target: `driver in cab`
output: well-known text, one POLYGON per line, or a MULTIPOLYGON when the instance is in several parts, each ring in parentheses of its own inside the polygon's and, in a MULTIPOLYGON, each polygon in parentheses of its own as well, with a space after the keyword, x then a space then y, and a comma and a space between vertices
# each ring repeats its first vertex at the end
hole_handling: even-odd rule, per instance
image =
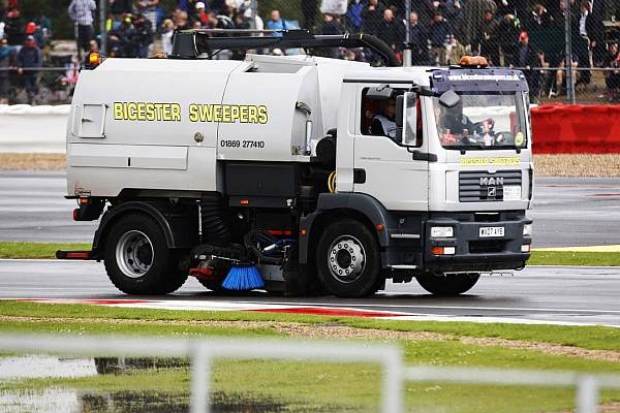
POLYGON ((381 102, 380 107, 380 111, 372 116, 372 122, 370 127, 372 135, 388 137, 398 143, 398 137, 397 139, 398 129, 395 119, 396 111, 396 102, 394 97, 391 97, 381 102))
POLYGON ((460 145, 467 145, 472 143, 476 143, 491 147, 494 143, 494 123, 493 119, 489 118, 479 122, 473 122, 468 116, 463 113, 463 102, 457 94, 452 91, 454 102, 449 106, 441 104, 440 129, 440 136, 441 144, 445 146, 460 145))

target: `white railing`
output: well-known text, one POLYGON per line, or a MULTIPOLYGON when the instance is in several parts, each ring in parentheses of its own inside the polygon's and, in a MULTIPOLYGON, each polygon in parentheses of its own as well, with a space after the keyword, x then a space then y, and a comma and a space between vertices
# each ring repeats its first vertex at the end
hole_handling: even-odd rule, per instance
POLYGON ((596 413, 600 388, 620 388, 620 375, 596 375, 566 372, 549 372, 526 370, 511 370, 464 368, 451 368, 424 366, 405 367, 401 349, 396 346, 347 342, 315 342, 288 340, 213 338, 199 340, 171 339, 152 337, 124 338, 112 337, 87 337, 36 335, 0 335, 0 352, 31 353, 50 353, 74 356, 165 357, 188 357, 191 362, 191 413, 210 412, 209 392, 211 379, 211 366, 214 359, 281 359, 323 361, 339 363, 344 362, 362 362, 379 364, 383 370, 381 401, 381 411, 387 413, 403 413, 403 383, 407 381, 436 381, 470 384, 576 387, 576 413, 596 413))

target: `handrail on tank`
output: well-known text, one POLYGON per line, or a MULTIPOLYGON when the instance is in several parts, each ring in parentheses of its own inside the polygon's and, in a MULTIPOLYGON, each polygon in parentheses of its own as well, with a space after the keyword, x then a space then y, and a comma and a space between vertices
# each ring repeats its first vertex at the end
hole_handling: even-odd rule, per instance
POLYGON ((362 33, 347 33, 340 35, 315 35, 306 30, 282 30, 196 29, 179 31, 175 33, 173 41, 173 53, 168 57, 179 59, 196 59, 205 54, 210 57, 219 50, 242 50, 268 48, 301 48, 308 49, 341 47, 350 48, 365 47, 372 50, 381 57, 387 66, 400 66, 401 64, 392 50, 385 42, 375 36, 362 33), (252 34, 266 34, 269 36, 252 36, 252 34), (277 33, 282 36, 272 36, 277 33))

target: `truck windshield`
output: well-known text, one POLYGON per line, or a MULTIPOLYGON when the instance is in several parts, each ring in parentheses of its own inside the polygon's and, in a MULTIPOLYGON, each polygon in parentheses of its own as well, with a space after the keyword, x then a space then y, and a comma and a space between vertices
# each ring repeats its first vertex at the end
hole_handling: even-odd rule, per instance
POLYGON ((452 149, 479 150, 521 148, 527 145, 526 113, 523 95, 519 93, 489 94, 483 94, 479 93, 459 93, 460 97, 459 103, 452 107, 447 107, 441 104, 438 97, 433 97, 433 106, 437 122, 438 135, 443 148, 452 149))

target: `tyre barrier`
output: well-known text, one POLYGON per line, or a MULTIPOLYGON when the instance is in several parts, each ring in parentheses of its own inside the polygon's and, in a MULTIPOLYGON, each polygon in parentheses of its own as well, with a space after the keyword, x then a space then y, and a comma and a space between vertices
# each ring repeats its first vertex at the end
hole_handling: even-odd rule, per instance
POLYGON ((47 105, 33 106, 21 104, 17 105, 0 105, 0 153, 65 153, 66 147, 66 132, 70 109, 70 105, 47 105))
POLYGON ((552 105, 542 105, 531 109, 532 120, 533 146, 533 153, 538 154, 599 154, 620 153, 620 105, 578 105, 554 104, 552 105))
POLYGON ((35 106, 24 104, 17 104, 13 105, 0 105, 0 115, 59 115, 68 116, 70 112, 70 105, 41 105, 35 106))

